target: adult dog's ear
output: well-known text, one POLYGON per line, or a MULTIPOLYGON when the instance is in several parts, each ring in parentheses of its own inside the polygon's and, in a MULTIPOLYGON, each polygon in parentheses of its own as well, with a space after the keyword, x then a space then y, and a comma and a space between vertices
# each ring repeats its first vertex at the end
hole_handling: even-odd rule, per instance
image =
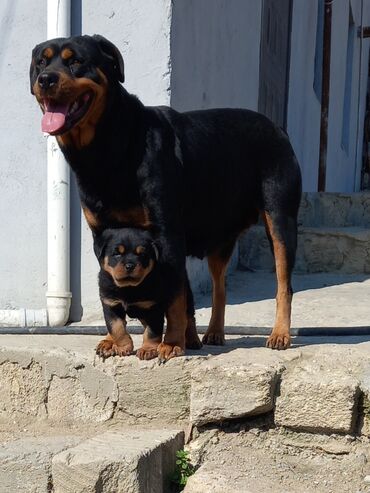
POLYGON ((156 258, 156 261, 160 260, 159 259, 159 250, 157 244, 153 241, 151 244, 152 247, 156 258))
POLYGON ((124 63, 123 58, 120 52, 116 46, 111 42, 104 37, 96 34, 92 36, 94 40, 99 44, 100 49, 106 58, 108 59, 112 66, 113 72, 116 76, 119 81, 123 83, 125 79, 124 74, 124 63))
POLYGON ((33 50, 32 52, 32 56, 29 73, 30 81, 30 90, 32 95, 34 95, 34 91, 33 88, 37 78, 36 67, 36 55, 39 49, 39 48, 38 44, 33 50))

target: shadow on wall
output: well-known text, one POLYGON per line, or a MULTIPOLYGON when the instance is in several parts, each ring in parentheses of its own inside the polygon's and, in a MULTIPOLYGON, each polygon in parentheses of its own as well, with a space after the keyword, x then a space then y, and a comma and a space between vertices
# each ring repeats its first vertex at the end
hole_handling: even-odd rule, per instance
POLYGON ((261 1, 229 0, 187 0, 173 2, 171 33, 171 106, 180 111, 218 107, 238 107, 257 109, 258 101, 261 6, 261 1))
MULTIPOLYGON (((74 322, 82 320, 83 310, 81 303, 81 210, 77 184, 73 173, 71 171, 70 208, 70 246, 71 250, 70 271, 70 278, 72 298, 70 313, 70 321, 74 322)), ((74 0, 72 3, 72 22, 71 31, 72 35, 80 35, 82 32, 82 0, 74 0)))

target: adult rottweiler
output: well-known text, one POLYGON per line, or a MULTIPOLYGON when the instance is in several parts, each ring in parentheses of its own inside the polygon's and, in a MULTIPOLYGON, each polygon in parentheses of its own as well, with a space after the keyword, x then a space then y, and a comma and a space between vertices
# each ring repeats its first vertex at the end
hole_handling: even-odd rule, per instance
MULTIPOLYGON (((213 284, 213 302, 211 319, 203 341, 207 344, 224 344, 225 274, 228 261, 239 235, 262 215, 275 257, 277 281, 277 308, 275 325, 267 342, 269 348, 284 349, 290 345, 291 274, 295 258, 297 231, 297 215, 301 192, 301 180, 299 167, 287 135, 267 118, 253 111, 237 109, 219 109, 179 113, 168 107, 147 107, 124 89, 124 62, 118 49, 103 37, 96 35, 54 39, 38 45, 33 50, 30 72, 31 89, 43 111, 42 130, 55 136, 67 160, 76 174, 82 206, 88 223, 95 234, 107 228, 134 227, 149 229, 160 246, 162 259, 167 269, 166 276, 174 287, 172 300, 166 312, 167 328, 163 342, 158 347, 159 358, 165 360, 184 353, 186 335, 196 345, 198 340, 193 327, 187 327, 185 256, 207 257, 213 284)), ((118 336, 111 334, 113 340, 107 343, 112 345, 118 336)))
MULTIPOLYGON (((97 353, 104 358, 110 356, 112 351, 121 356, 128 355, 133 352, 133 342, 130 335, 126 333, 125 320, 126 313, 129 317, 139 319, 145 328, 143 346, 135 353, 141 359, 148 360, 157 357, 157 349, 162 340, 164 321, 164 315, 172 296, 172 286, 163 275, 159 249, 149 231, 133 228, 119 228, 117 229, 107 229, 94 237, 94 250, 101 267, 99 274, 99 291, 106 323, 110 335, 98 344, 97 353), (114 337, 120 344, 110 344, 114 337), (111 318, 113 308, 115 317, 111 318)), ((187 310, 188 324, 195 326, 194 306, 192 293, 187 278, 187 310)))

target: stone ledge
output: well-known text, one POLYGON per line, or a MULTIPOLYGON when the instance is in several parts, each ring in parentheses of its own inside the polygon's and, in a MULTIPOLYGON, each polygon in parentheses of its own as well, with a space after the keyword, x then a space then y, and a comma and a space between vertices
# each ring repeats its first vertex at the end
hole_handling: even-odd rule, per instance
POLYGON ((358 423, 362 420, 362 434, 369 435, 370 397, 369 373, 370 363, 370 342, 349 345, 329 344, 294 347, 281 353, 257 347, 233 348, 232 343, 219 351, 226 351, 215 356, 207 355, 207 348, 184 357, 176 358, 161 366, 156 360, 141 362, 134 355, 127 358, 112 358, 104 362, 94 357, 92 347, 88 344, 79 349, 76 340, 85 344, 86 336, 51 336, 50 340, 73 341, 74 350, 51 347, 42 351, 37 347, 26 346, 16 348, 3 346, 0 352, 0 423, 11 427, 29 423, 46 422, 77 426, 90 423, 118 422, 125 425, 150 423, 154 426, 185 426, 189 421, 198 426, 235 419, 244 419, 254 415, 275 412, 276 424, 289 428, 323 432, 353 433, 358 431, 358 423))

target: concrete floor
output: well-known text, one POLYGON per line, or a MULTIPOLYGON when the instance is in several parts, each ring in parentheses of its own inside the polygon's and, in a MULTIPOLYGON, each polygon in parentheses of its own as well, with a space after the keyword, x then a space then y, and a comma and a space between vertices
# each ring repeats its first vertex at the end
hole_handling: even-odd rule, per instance
MULTIPOLYGON (((321 274, 294 275, 292 284, 294 292, 292 311, 292 328, 307 328, 370 327, 370 275, 343 275, 320 273, 321 274)), ((255 273, 237 270, 229 274, 227 282, 227 303, 225 321, 228 333, 239 332, 238 328, 244 327, 255 328, 265 328, 266 334, 273 325, 275 313, 275 298, 276 282, 274 273, 255 273)), ((208 324, 211 312, 211 294, 195 294, 197 326, 202 333, 208 324)), ((86 317, 79 323, 73 325, 104 325, 101 311, 86 317)), ((134 320, 128 323, 132 326, 137 326, 138 322, 134 320)))

